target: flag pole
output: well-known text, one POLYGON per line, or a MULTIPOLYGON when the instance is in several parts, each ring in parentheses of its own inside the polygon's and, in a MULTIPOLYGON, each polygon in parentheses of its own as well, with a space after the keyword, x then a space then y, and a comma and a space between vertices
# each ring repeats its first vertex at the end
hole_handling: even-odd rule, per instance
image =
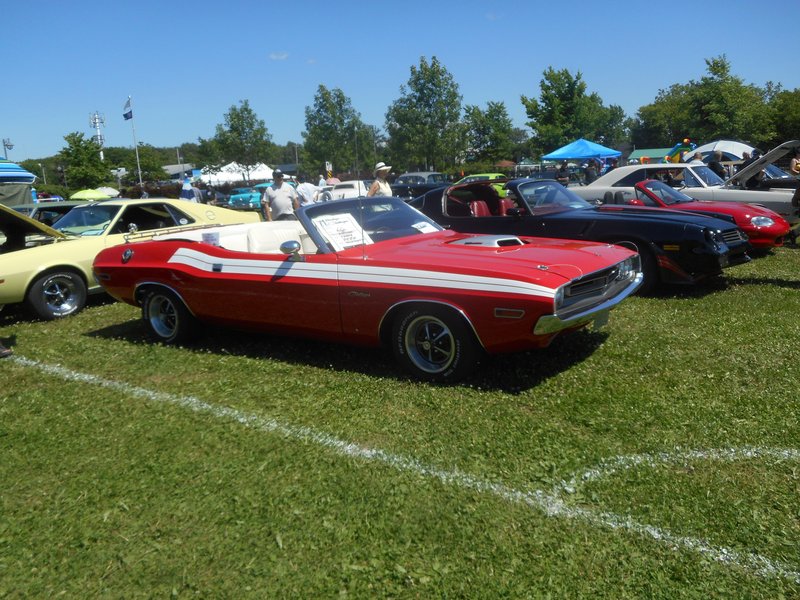
POLYGON ((136 139, 135 128, 133 119, 132 102, 131 96, 129 95, 125 108, 126 112, 123 116, 131 121, 132 132, 137 165, 138 177, 141 190, 144 191, 144 188, 138 150, 138 143, 136 139))

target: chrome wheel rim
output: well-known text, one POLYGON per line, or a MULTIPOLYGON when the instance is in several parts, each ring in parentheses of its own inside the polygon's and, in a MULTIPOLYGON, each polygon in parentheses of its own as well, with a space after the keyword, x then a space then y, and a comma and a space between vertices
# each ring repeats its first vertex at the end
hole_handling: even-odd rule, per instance
POLYGON ((178 316, 173 302, 168 298, 163 295, 157 294, 150 298, 148 310, 148 320, 152 329, 159 337, 167 339, 173 336, 176 330, 178 323, 178 316))
POLYGON ((77 286, 72 278, 60 275, 57 275, 48 279, 43 287, 43 300, 49 311, 54 315, 58 315, 63 316, 71 313, 77 309, 79 299, 77 293, 77 286))
POLYGON ((421 316, 416 318, 408 325, 404 338, 404 346, 411 361, 417 368, 428 373, 440 373, 446 370, 452 363, 455 357, 456 347, 456 340, 451 330, 442 320, 429 316, 421 316))

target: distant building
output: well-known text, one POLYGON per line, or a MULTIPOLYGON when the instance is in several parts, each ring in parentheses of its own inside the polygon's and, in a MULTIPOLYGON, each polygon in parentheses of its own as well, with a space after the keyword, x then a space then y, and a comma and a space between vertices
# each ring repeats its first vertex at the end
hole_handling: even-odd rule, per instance
POLYGON ((193 175, 194 165, 190 163, 185 163, 181 164, 163 165, 162 168, 167 174, 170 180, 180 181, 187 176, 192 177, 193 175))

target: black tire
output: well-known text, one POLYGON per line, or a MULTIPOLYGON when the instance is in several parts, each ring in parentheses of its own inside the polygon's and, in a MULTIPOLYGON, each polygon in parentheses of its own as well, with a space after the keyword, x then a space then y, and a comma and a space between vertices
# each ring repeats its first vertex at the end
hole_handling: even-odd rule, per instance
POLYGON ((613 243, 635 251, 639 253, 643 277, 643 281, 636 293, 639 295, 646 295, 651 293, 660 285, 660 280, 657 263, 653 253, 645 244, 629 241, 618 241, 613 243))
POLYGON ((142 317, 146 322, 155 338, 165 344, 173 345, 186 343, 194 338, 197 330, 197 321, 177 295, 167 289, 157 289, 147 293, 142 304, 142 317))
POLYGON ((48 273, 36 279, 29 289, 26 298, 26 304, 39 318, 46 320, 53 320, 63 318, 76 313, 84 308, 87 298, 87 288, 81 276, 74 271, 63 270, 48 273))
POLYGON ((413 377, 425 381, 443 383, 453 383, 462 379, 472 371, 481 358, 481 348, 472 331, 462 317, 449 308, 433 305, 417 305, 403 310, 394 321, 392 333, 392 341, 393 351, 397 360, 413 377))

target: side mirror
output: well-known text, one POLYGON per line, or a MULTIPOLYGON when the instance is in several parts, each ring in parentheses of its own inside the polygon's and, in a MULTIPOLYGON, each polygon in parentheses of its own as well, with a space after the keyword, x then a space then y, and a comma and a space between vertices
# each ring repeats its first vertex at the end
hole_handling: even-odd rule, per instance
POLYGON ((641 200, 637 198, 633 198, 629 200, 628 199, 627 204, 637 206, 645 206, 645 203, 641 200))
POLYGON ((301 262, 305 260, 304 256, 299 253, 302 247, 299 241, 295 240, 289 240, 282 243, 279 248, 279 251, 283 254, 289 255, 288 260, 296 262, 301 262))

